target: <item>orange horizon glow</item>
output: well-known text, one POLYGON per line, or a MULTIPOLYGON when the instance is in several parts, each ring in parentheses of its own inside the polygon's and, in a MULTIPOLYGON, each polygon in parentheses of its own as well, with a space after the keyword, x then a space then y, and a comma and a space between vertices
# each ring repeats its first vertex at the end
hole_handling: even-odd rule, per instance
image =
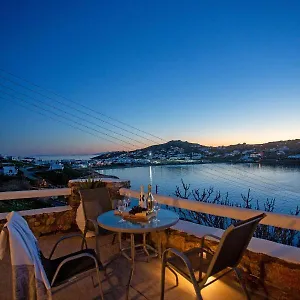
POLYGON ((201 144, 201 145, 214 147, 223 146, 227 146, 241 144, 245 143, 249 145, 263 144, 265 143, 282 141, 289 140, 293 140, 300 139, 300 135, 297 137, 286 137, 284 138, 280 137, 272 139, 273 138, 263 138, 259 139, 254 137, 250 139, 245 140, 239 139, 226 139, 213 140, 208 138, 199 140, 200 139, 193 139, 187 140, 188 142, 201 144))

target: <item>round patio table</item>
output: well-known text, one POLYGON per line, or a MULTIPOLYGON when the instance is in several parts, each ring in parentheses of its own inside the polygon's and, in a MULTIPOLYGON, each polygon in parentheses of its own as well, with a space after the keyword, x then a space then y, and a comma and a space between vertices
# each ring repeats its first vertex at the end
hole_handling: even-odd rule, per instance
POLYGON ((165 229, 169 228, 177 223, 180 217, 174 212, 164 209, 159 210, 156 219, 155 217, 145 222, 135 221, 131 221, 127 220, 123 222, 120 222, 122 218, 121 216, 115 214, 114 210, 106 212, 100 215, 97 219, 98 224, 103 228, 111 231, 119 233, 120 254, 126 257, 131 263, 131 267, 129 279, 127 284, 126 299, 128 299, 129 293, 129 289, 134 270, 135 260, 135 249, 141 246, 148 257, 157 256, 161 257, 161 246, 160 235, 158 235, 159 239, 158 244, 158 251, 146 243, 146 233, 165 230, 165 229), (130 233, 130 248, 122 248, 121 233, 130 233), (135 244, 134 235, 136 234, 143 234, 143 242, 140 244, 135 244), (126 250, 130 250, 130 256, 126 254, 126 250), (154 251, 154 255, 150 255, 149 250, 154 251))
POLYGON ((113 210, 107 212, 100 215, 97 219, 99 225, 105 229, 116 232, 125 233, 139 234, 163 230, 169 228, 177 223, 180 217, 174 212, 164 209, 158 211, 157 219, 160 221, 155 222, 155 217, 151 219, 147 222, 133 221, 128 220, 124 222, 120 222, 121 216, 115 214, 113 210))

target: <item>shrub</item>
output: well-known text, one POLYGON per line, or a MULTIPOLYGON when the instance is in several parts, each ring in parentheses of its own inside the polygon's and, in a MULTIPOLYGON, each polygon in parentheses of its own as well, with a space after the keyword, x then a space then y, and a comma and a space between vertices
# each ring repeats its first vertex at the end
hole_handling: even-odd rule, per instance
MULTIPOLYGON (((263 208, 260 207, 258 201, 254 202, 249 188, 247 195, 241 194, 242 203, 234 203, 229 198, 228 193, 221 195, 220 191, 215 192, 213 187, 201 190, 199 189, 190 190, 190 184, 185 184, 181 178, 181 187, 177 186, 174 195, 177 197, 185 199, 192 199, 196 201, 207 203, 231 206, 257 210, 263 210, 267 212, 273 212, 275 208, 275 198, 269 199, 267 198, 263 204, 263 208)), ((270 240, 279 243, 300 247, 300 235, 299 231, 277 227, 259 224, 254 234, 255 237, 270 240)), ((172 209, 178 213, 180 217, 180 219, 207 226, 225 229, 236 220, 229 218, 188 210, 167 206, 168 209, 172 209)), ((290 213, 293 215, 298 216, 300 213, 300 207, 297 206, 295 210, 290 213)))

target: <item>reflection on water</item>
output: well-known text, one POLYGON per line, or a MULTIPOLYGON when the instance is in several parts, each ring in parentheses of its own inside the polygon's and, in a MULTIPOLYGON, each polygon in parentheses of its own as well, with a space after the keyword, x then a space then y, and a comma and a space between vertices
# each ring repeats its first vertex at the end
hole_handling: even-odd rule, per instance
POLYGON ((220 191, 222 194, 229 193, 229 199, 234 202, 238 203, 242 202, 241 194, 246 195, 249 188, 251 191, 252 201, 255 206, 256 200, 263 208, 263 202, 267 199, 276 198, 276 211, 289 213, 293 209, 300 204, 300 168, 280 166, 268 166, 257 164, 203 164, 199 165, 188 165, 152 166, 116 169, 109 169, 98 171, 104 174, 113 175, 117 176, 123 179, 127 179, 131 181, 132 189, 139 190, 140 185, 152 184, 155 192, 155 186, 158 185, 158 193, 166 195, 174 196, 176 185, 181 186, 181 178, 187 183, 191 185, 191 189, 197 188, 201 189, 213 187, 215 191, 220 191))
POLYGON ((149 166, 149 179, 151 186, 153 183, 152 169, 152 166, 149 166))

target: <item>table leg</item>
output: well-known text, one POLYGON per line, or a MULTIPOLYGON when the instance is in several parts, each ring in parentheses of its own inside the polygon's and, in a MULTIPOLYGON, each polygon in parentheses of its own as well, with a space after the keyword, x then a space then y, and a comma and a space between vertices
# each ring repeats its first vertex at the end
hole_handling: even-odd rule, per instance
POLYGON ((150 259, 150 254, 147 248, 146 237, 146 233, 144 233, 143 236, 143 247, 144 251, 148 257, 147 259, 148 263, 150 259))
POLYGON ((130 284, 133 276, 135 264, 135 247, 134 234, 132 234, 130 235, 131 249, 131 258, 130 263, 131 261, 131 267, 129 279, 127 284, 126 297, 127 300, 129 299, 129 294, 130 284))

